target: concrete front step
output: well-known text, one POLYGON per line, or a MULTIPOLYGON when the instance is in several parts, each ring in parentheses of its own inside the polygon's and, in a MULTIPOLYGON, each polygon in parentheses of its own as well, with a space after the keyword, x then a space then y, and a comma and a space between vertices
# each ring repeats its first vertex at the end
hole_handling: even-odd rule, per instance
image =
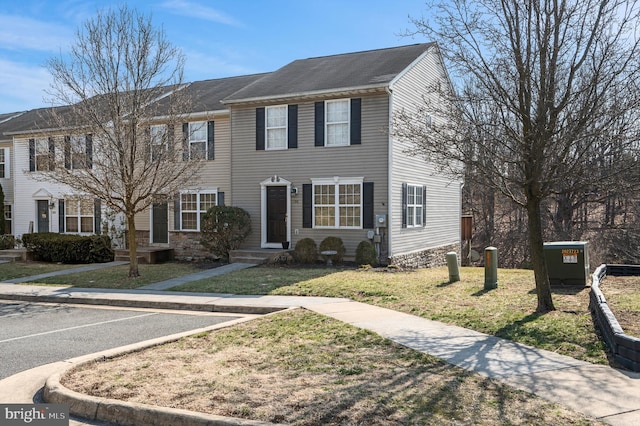
POLYGON ((288 252, 288 250, 280 249, 246 249, 244 250, 234 250, 230 251, 229 262, 232 263, 238 263, 261 264, 266 263, 288 252))
MULTIPOLYGON (((139 264, 155 264, 173 260, 174 256, 174 251, 172 248, 164 247, 138 247, 136 251, 136 257, 139 264)), ((117 249, 115 252, 115 260, 122 261, 130 261, 129 250, 127 249, 117 249)))

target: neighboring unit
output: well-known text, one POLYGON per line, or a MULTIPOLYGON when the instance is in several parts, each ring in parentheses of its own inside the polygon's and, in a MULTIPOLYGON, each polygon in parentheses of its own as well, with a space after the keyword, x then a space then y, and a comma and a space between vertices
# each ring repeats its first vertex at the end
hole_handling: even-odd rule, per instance
MULTIPOLYGON (((318 245, 327 236, 340 237, 346 245, 346 257, 353 259, 357 245, 365 239, 375 243, 381 261, 408 266, 431 266, 445 263, 445 252, 460 250, 461 183, 436 173, 435 165, 410 153, 411 143, 393 137, 393 117, 400 112, 419 112, 425 101, 438 102, 438 87, 450 90, 450 83, 436 44, 415 45, 299 60, 270 73, 192 82, 181 89, 188 93, 193 105, 183 115, 183 125, 166 126, 161 113, 148 129, 151 154, 168 146, 154 146, 152 140, 176 144, 182 151, 182 161, 201 160, 197 178, 177 194, 159 194, 149 211, 136 217, 136 237, 140 246, 171 247, 178 258, 196 258, 208 255, 199 243, 200 219, 210 206, 226 204, 241 207, 251 214, 253 232, 243 244, 246 249, 282 249, 283 242, 293 248, 301 238, 312 238, 318 245)), ((0 115, 0 181, 4 189, 13 233, 18 237, 27 232, 99 233, 115 223, 107 224, 102 201, 69 191, 65 186, 44 181, 40 177, 53 165, 50 159, 66 155, 59 142, 70 143, 62 128, 54 137, 41 117, 44 109, 18 114, 0 115)), ((93 141, 91 134, 70 142, 84 145, 81 158, 63 158, 65 167, 92 167, 93 141)), ((436 126, 448 118, 424 115, 425 126, 436 126)), ((168 97, 157 101, 161 108, 168 97)))

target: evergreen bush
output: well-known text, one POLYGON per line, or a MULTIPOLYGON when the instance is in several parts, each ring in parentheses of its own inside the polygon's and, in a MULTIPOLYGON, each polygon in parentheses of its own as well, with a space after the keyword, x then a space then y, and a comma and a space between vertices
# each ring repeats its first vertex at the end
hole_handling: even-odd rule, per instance
POLYGON ((377 254, 375 247, 369 240, 365 240, 360 242, 356 249, 356 254, 355 256, 356 264, 361 265, 370 265, 374 267, 378 265, 378 261, 377 254))
POLYGON ((318 251, 317 246, 314 240, 310 238, 303 238, 296 243, 294 251, 294 256, 297 261, 301 263, 308 264, 312 264, 317 262, 318 258, 318 251))
POLYGON ((201 234, 200 243, 215 255, 226 261, 229 259, 229 252, 238 248, 241 244, 251 232, 251 221, 249 213, 242 208, 229 206, 214 206, 207 210, 201 221, 201 234))
POLYGON ((33 252, 36 260, 48 262, 57 262, 69 264, 103 263, 113 261, 114 259, 114 252, 111 245, 111 240, 108 236, 102 235, 82 236, 69 234, 47 233, 33 233, 31 234, 23 234, 22 239, 23 244, 27 250, 33 252))

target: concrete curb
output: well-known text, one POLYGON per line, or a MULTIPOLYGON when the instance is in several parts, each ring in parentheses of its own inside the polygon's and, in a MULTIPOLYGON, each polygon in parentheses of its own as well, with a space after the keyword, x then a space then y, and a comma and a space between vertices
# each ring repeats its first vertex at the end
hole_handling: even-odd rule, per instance
POLYGON ((43 394, 44 399, 48 402, 68 405, 70 413, 86 419, 111 422, 123 425, 140 426, 150 425, 163 426, 185 425, 202 426, 217 425, 224 426, 247 425, 245 426, 274 425, 269 423, 200 413, 186 410, 154 406, 137 403, 130 403, 112 399, 94 397, 78 393, 67 388, 60 384, 60 378, 72 368, 83 364, 70 365, 63 371, 54 374, 47 379, 43 394))
POLYGON ((43 390, 43 399, 49 403, 57 403, 69 405, 69 414, 93 421, 101 421, 112 422, 116 424, 136 426, 210 425, 221 426, 266 426, 275 424, 271 423, 195 412, 187 410, 156 406, 146 404, 125 402, 118 400, 90 396, 68 389, 60 383, 61 378, 74 368, 87 364, 135 352, 174 341, 196 334, 230 327, 254 319, 249 317, 238 319, 224 323, 158 338, 67 360, 58 371, 47 378, 43 390))

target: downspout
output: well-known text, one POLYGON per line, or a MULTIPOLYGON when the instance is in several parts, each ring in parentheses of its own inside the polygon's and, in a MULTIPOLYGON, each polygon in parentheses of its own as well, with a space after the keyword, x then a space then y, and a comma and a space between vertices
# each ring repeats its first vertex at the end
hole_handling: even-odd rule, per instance
POLYGON ((387 166, 388 172, 387 209, 388 220, 387 221, 387 258, 392 259, 393 225, 394 227, 393 206, 393 138, 392 134, 393 130, 393 91, 391 84, 385 88, 389 98, 388 145, 388 162, 387 166))
MULTIPOLYGON (((463 188, 465 185, 464 181, 459 184, 459 194, 460 198, 458 223, 460 247, 460 259, 462 264, 463 259, 462 254, 463 256, 464 242, 462 238, 461 225, 461 221, 463 209, 463 188)), ((469 253, 465 253, 468 257, 470 254, 470 244, 469 247, 469 253)))

